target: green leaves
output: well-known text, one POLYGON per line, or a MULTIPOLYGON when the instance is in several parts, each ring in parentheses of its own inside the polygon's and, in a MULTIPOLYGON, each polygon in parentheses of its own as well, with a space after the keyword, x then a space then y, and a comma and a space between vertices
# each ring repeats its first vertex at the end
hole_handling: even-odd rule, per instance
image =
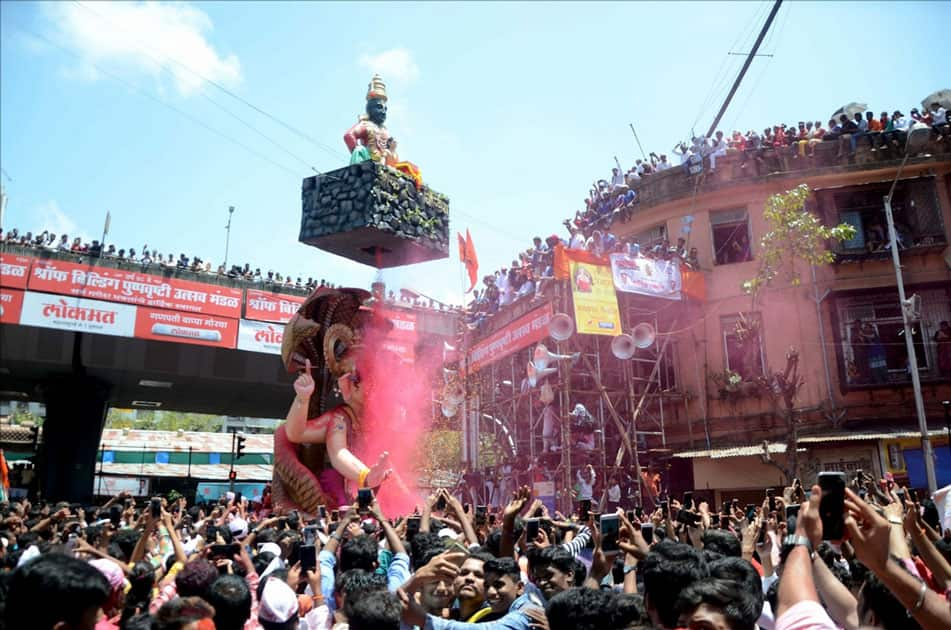
POLYGON ((805 207, 812 192, 806 184, 802 184, 791 190, 768 197, 763 215, 769 226, 769 230, 760 240, 758 256, 760 266, 755 278, 742 282, 741 289, 753 297, 779 275, 784 272, 791 286, 800 286, 801 279, 797 265, 822 266, 834 262, 834 254, 829 248, 829 243, 845 241, 855 237, 855 228, 847 223, 831 227, 823 224, 820 218, 805 207))

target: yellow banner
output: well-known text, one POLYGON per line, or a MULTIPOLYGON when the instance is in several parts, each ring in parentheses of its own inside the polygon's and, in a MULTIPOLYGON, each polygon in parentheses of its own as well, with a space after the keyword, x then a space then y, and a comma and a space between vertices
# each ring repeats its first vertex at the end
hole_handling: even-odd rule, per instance
POLYGON ((621 333, 621 324, 611 268, 609 265, 599 265, 572 260, 570 264, 571 284, 575 315, 577 333, 617 336, 621 333))

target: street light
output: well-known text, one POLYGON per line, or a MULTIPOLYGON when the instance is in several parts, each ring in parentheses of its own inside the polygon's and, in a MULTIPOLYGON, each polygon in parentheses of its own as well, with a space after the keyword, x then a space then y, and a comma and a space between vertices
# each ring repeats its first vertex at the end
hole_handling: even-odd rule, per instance
POLYGON ((227 267, 228 263, 228 259, 230 242, 230 233, 232 216, 235 210, 235 206, 229 206, 228 210, 229 214, 228 222, 226 226, 226 247, 225 251, 224 262, 225 272, 227 273, 228 269, 227 267))

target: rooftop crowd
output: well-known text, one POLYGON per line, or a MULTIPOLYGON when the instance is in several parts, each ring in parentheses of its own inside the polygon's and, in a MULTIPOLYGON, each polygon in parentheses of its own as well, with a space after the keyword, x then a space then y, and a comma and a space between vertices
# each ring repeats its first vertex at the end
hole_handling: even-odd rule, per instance
POLYGON ((939 103, 932 103, 923 114, 913 107, 907 117, 901 110, 883 111, 877 116, 872 110, 840 114, 824 127, 821 120, 772 125, 760 132, 750 129, 745 134, 736 129, 729 137, 719 130, 711 137, 695 136, 690 143, 679 142, 671 152, 680 159, 676 166, 663 154, 649 153, 649 159, 637 159, 634 165, 623 172, 620 164, 612 170, 611 178, 598 180, 589 191, 582 210, 563 222, 569 234, 564 238, 554 234, 543 240, 539 237, 507 267, 483 277, 483 287, 469 305, 469 324, 475 328, 501 308, 522 299, 542 299, 551 280, 552 249, 559 243, 571 249, 584 249, 602 256, 616 252, 678 258, 690 268, 698 268, 697 251, 680 238, 674 247, 662 237, 645 244, 632 239, 619 240, 609 231, 616 221, 628 222, 638 204, 638 189, 656 175, 671 169, 680 169, 685 177, 693 177, 703 173, 716 174, 717 158, 739 154, 740 168, 758 174, 784 171, 788 160, 814 160, 817 144, 828 143, 836 148, 836 159, 852 163, 859 145, 890 158, 904 156, 908 135, 914 131, 927 135, 951 151, 951 126, 946 109, 939 103))
POLYGON ((413 515, 386 515, 372 496, 367 504, 324 510, 313 519, 297 514, 271 515, 267 495, 259 505, 232 494, 214 503, 192 505, 176 494, 137 501, 123 494, 97 506, 15 500, 0 505, 0 618, 9 629, 329 629, 376 630, 406 628, 461 630, 673 628, 742 630, 868 628, 937 630, 951 627, 951 531, 942 530, 935 504, 892 482, 860 473, 838 487, 804 489, 796 482, 779 492, 764 489, 761 504, 741 506, 734 500, 717 509, 697 493, 661 501, 656 509, 598 513, 582 500, 574 514, 552 513, 523 486, 499 509, 467 505, 444 489, 428 497, 413 515))
MULTIPOLYGON (((80 259, 87 257, 108 259, 117 263, 124 268, 131 268, 145 272, 167 269, 187 271, 198 275, 224 277, 268 288, 288 288, 308 293, 321 286, 335 288, 334 284, 324 279, 316 280, 311 276, 305 281, 290 274, 286 275, 270 270, 265 274, 258 268, 252 268, 249 262, 243 265, 231 265, 228 270, 223 263, 214 269, 212 263, 201 258, 180 253, 177 258, 171 252, 166 256, 146 243, 138 251, 134 248, 119 248, 114 244, 108 244, 104 249, 98 240, 86 241, 79 237, 70 238, 67 234, 58 235, 45 230, 36 234, 29 231, 21 233, 16 227, 4 234, 0 229, 0 242, 38 250, 46 250, 75 255, 80 259)), ((439 309, 437 303, 409 292, 401 291, 398 296, 391 290, 387 296, 388 302, 423 308, 439 309)))

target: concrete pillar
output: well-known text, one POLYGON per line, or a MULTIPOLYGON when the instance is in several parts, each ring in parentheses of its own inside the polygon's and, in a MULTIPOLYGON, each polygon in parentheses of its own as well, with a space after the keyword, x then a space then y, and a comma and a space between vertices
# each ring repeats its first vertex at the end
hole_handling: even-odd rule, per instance
POLYGON ((67 376, 47 383, 45 388, 46 416, 43 429, 43 446, 39 471, 43 499, 54 501, 89 502, 92 496, 97 454, 105 421, 108 395, 110 387, 102 381, 84 376, 67 376))

